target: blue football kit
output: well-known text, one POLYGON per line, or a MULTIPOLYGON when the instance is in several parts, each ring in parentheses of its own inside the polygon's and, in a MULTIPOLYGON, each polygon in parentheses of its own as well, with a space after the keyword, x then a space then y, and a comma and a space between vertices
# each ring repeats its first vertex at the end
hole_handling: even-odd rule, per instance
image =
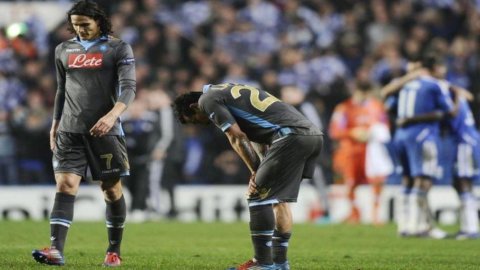
MULTIPOLYGON (((424 176, 434 179, 438 178, 441 173, 438 164, 438 144, 440 129, 440 121, 431 121, 429 122, 414 123, 398 128, 394 136, 394 145, 401 165, 403 170, 403 175, 411 177, 424 176)), ((387 106, 395 106, 398 118, 411 118, 437 111, 441 111, 446 113, 453 110, 453 103, 451 98, 445 94, 448 90, 448 84, 428 76, 424 76, 408 83, 402 88, 397 96, 391 96, 387 102, 387 106)))
POLYGON ((454 163, 455 163, 454 172, 456 178, 476 179, 479 175, 480 163, 480 135, 475 126, 475 121, 471 110, 466 100, 462 98, 460 101, 458 112, 456 116, 448 119, 448 125, 454 140, 455 144, 454 143, 455 148, 453 152, 455 154, 454 163))

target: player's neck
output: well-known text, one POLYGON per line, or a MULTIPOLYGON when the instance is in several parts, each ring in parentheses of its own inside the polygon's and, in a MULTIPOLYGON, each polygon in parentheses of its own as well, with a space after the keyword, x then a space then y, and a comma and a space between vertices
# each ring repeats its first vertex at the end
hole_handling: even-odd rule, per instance
POLYGON ((78 40, 82 42, 92 42, 100 39, 101 38, 101 34, 99 34, 89 39, 83 39, 78 36, 78 40))
POLYGON ((359 91, 354 91, 352 98, 354 102, 356 102, 360 103, 366 101, 369 97, 370 96, 369 93, 367 93, 359 91))

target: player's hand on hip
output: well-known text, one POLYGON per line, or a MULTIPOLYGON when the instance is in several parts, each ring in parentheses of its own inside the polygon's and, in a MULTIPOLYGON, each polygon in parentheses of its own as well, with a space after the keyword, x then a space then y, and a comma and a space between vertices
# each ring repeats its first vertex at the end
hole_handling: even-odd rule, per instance
POLYGON ((94 136, 95 137, 100 137, 106 135, 111 129, 115 123, 117 119, 117 117, 112 115, 113 114, 108 113, 97 121, 97 122, 90 130, 90 135, 94 136))
POLYGON ((257 186, 255 180, 256 173, 254 172, 251 176, 249 180, 249 183, 247 192, 247 196, 257 193, 257 186))

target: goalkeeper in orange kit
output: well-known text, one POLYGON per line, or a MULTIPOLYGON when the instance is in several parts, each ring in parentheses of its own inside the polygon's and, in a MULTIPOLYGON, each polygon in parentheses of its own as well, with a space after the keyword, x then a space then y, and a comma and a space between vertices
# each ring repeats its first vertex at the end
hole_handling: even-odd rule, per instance
POLYGON ((372 184, 374 192, 374 213, 373 222, 378 224, 379 220, 378 216, 379 198, 383 183, 388 173, 367 176, 366 164, 367 162, 367 144, 374 138, 373 127, 383 126, 383 130, 387 130, 387 116, 382 103, 373 96, 372 91, 372 87, 365 75, 360 70, 355 86, 354 92, 350 98, 336 106, 330 123, 329 132, 332 139, 337 142, 337 146, 334 152, 333 164, 335 172, 341 176, 348 189, 348 197, 351 203, 351 212, 346 221, 350 223, 358 223, 360 220, 360 212, 355 201, 355 191, 356 187, 362 184, 372 184))

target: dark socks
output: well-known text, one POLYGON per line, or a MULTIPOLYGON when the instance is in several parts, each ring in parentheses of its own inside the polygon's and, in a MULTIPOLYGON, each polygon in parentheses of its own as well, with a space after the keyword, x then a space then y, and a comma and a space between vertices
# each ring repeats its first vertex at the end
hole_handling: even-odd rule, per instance
POLYGON ((74 210, 74 205, 75 197, 76 196, 58 192, 56 193, 54 205, 50 217, 51 239, 51 246, 57 249, 63 254, 64 247, 68 230, 72 222, 74 210))
POLYGON ((291 232, 284 233, 278 232, 280 231, 275 230, 273 236, 273 242, 272 246, 273 250, 273 261, 277 264, 282 264, 286 262, 287 260, 287 253, 289 240, 291 236, 291 232))
POLYGON ((120 247, 122 239, 123 233, 124 224, 126 216, 126 204, 123 195, 119 200, 112 202, 106 202, 106 224, 108 233, 109 245, 107 252, 115 252, 120 255, 120 247))
POLYGON ((275 220, 274 215, 273 208, 271 204, 267 205, 263 205, 253 206, 249 207, 250 213, 250 227, 252 242, 254 247, 255 257, 259 264, 264 265, 269 265, 273 264, 272 253, 272 238, 273 232, 275 225, 275 220))

